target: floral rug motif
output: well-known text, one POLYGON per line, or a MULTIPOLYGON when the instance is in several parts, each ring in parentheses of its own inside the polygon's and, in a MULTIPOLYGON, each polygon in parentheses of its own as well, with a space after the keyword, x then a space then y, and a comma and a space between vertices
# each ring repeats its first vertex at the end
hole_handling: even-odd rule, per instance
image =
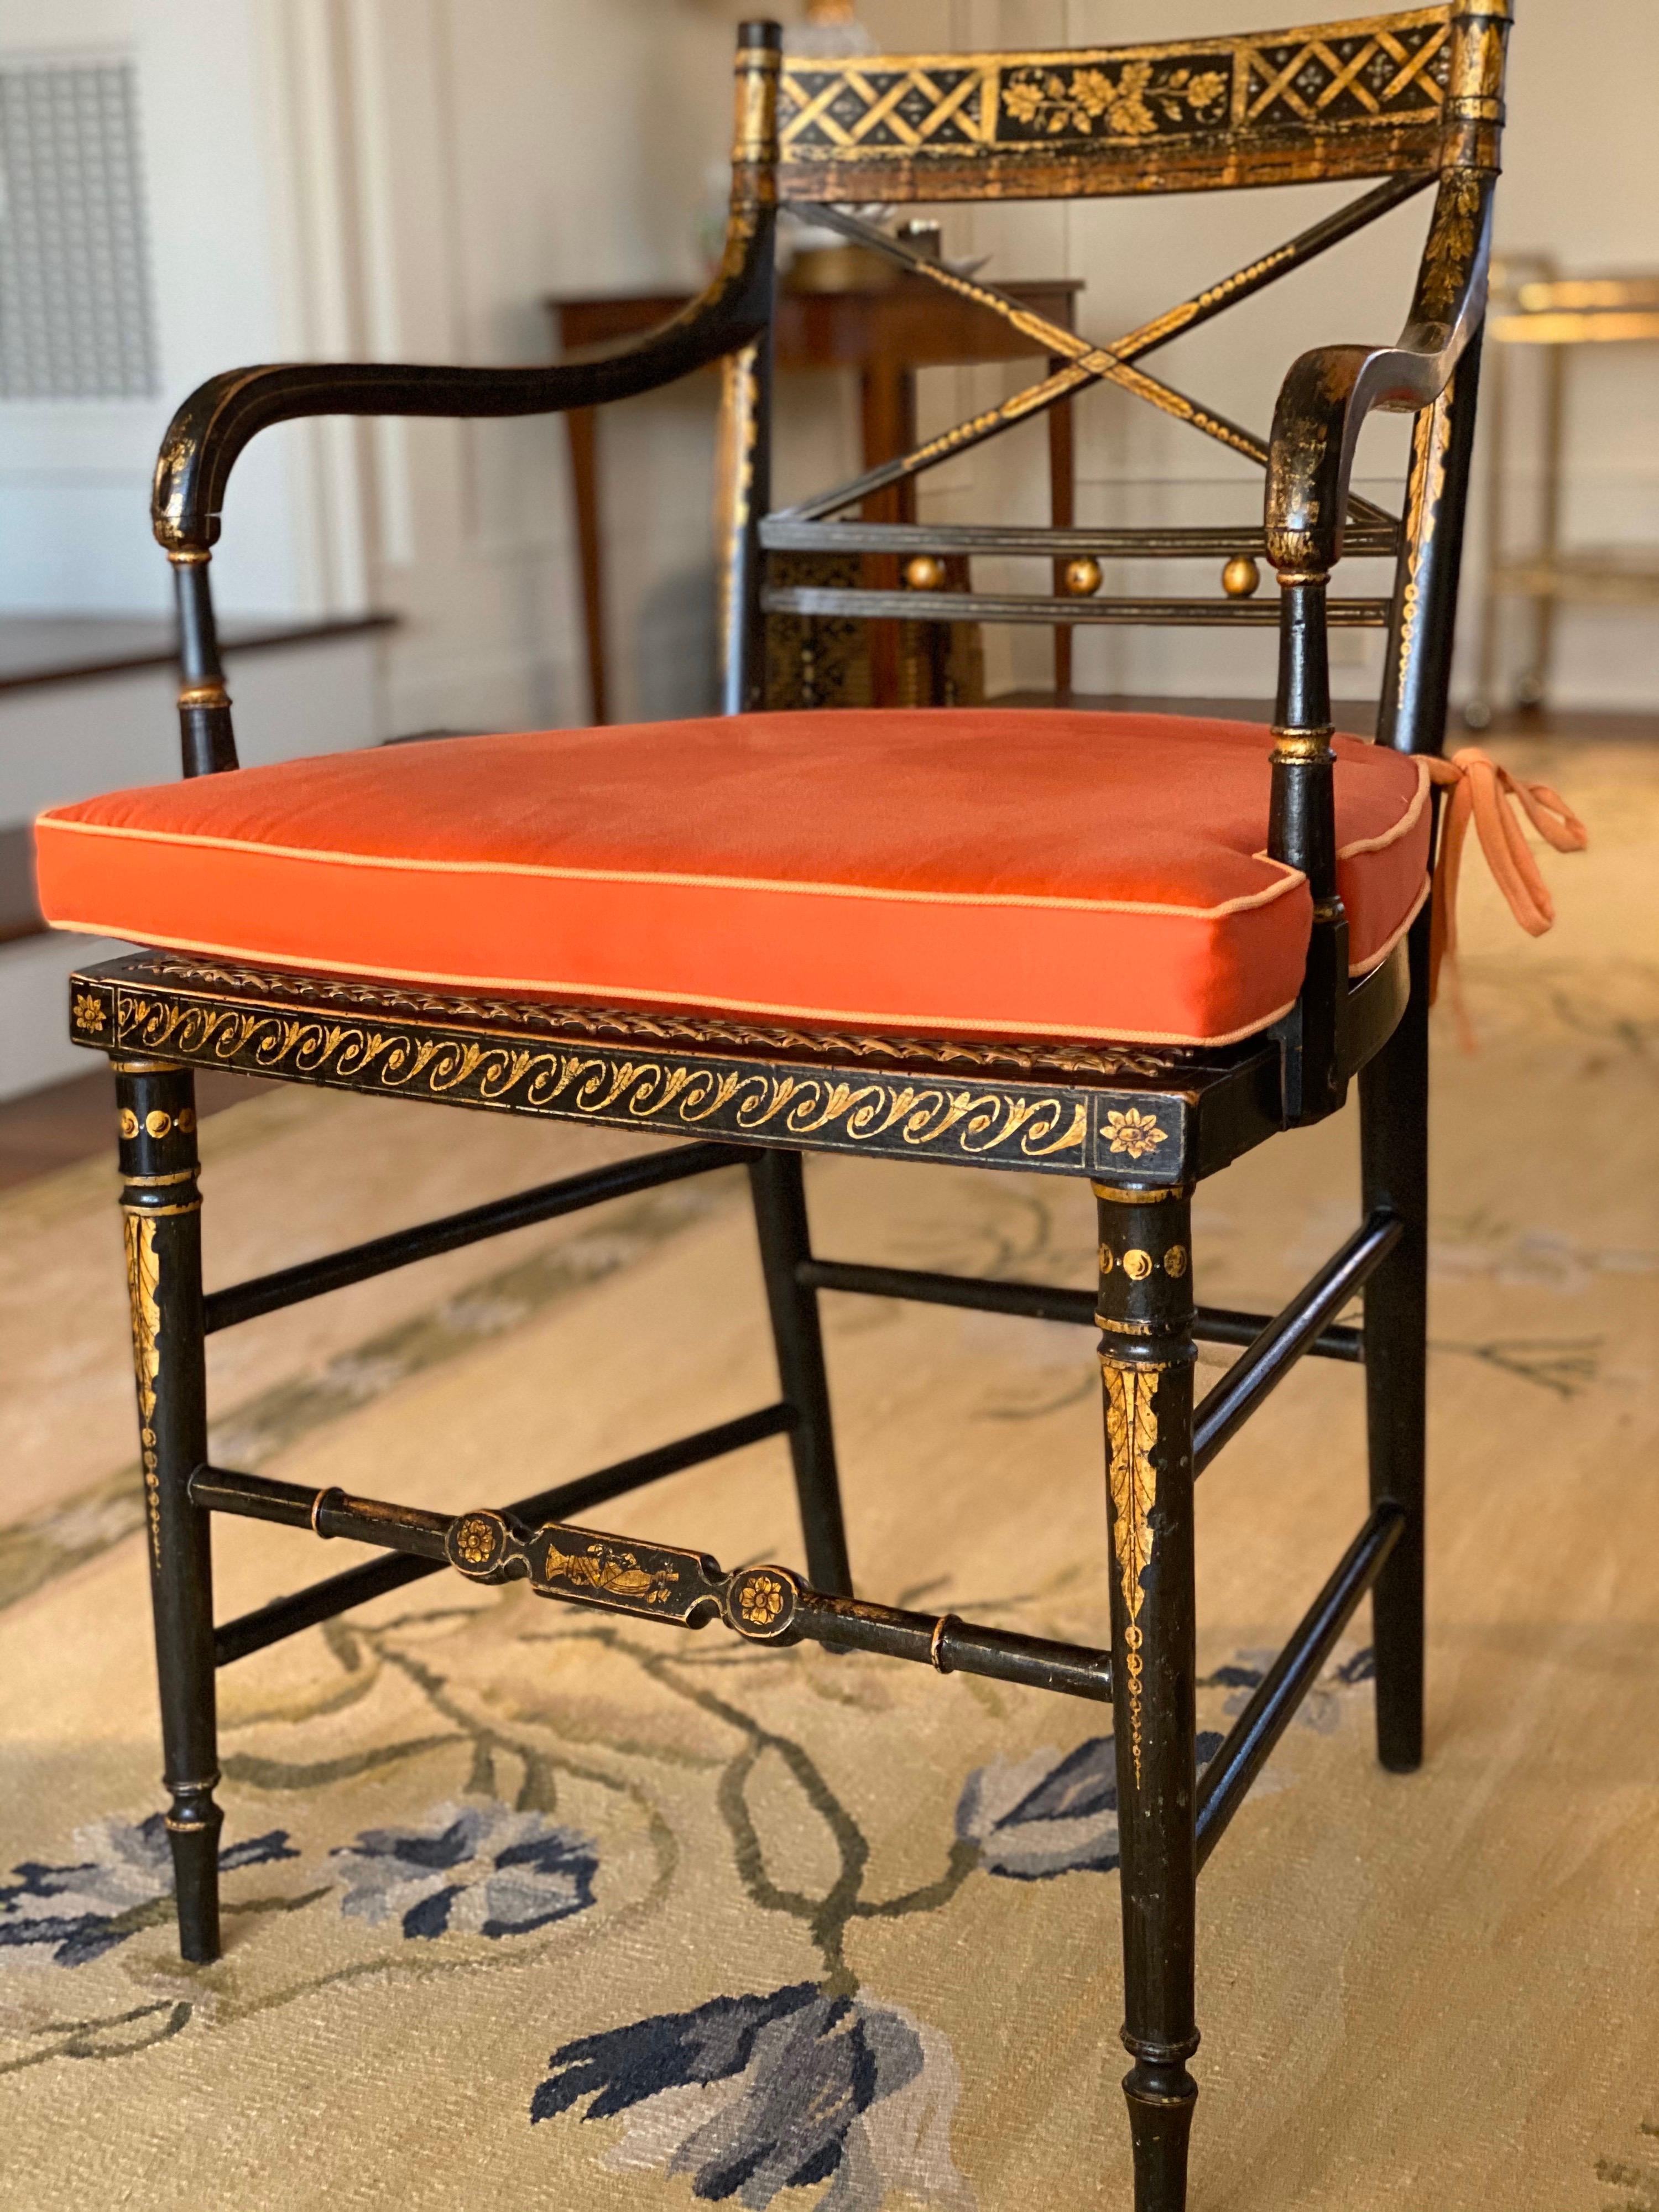
MULTIPOLYGON (((525 2202, 608 2212, 1024 2212, 1034 2204, 1128 2210, 1112 1713, 1095 1705, 805 1645, 780 1653, 435 1577, 222 1671, 224 1958, 186 1968, 173 1946, 117 1233, 106 1171, 76 1169, 0 1202, 0 1401, 15 1449, 0 1516, 0 2142, 31 2212, 112 2203, 268 2212, 525 2202)), ((1544 945, 1516 945, 1480 884, 1468 890, 1465 972, 1483 1052, 1438 1048, 1434 1216, 1429 1760, 1416 1778, 1376 1767, 1368 1622, 1358 1616, 1224 1838, 1201 1884, 1193 2209, 1659 2212, 1658 1498, 1659 1190, 1659 971, 1644 957, 1659 921, 1659 756, 1626 746, 1522 764, 1567 789, 1596 833, 1591 860, 1551 873, 1563 919, 1544 945)), ((453 1510, 492 1504, 764 1403, 775 1391, 742 1178, 725 1175, 471 1249, 212 1340, 216 1455, 294 1480, 453 1510)), ((834 1297, 824 1303, 855 1573, 872 1597, 1087 1642, 1101 1638, 1108 1588, 1097 1372, 1087 1330, 834 1297)), ((626 1152, 629 1139, 284 1092, 205 1123, 208 1266, 216 1284, 626 1152)), ((1200 1759, 1209 1759, 1364 1511, 1362 1377, 1309 1362, 1206 1476, 1200 1497, 1200 1759)), ((908 1267, 1086 1284, 1095 1243, 1087 1190, 1048 1179, 826 1160, 810 1170, 820 1249, 908 1267)), ((1206 1302, 1270 1310, 1349 1233, 1358 1206, 1352 1115, 1245 1160, 1199 1194, 1194 1267, 1206 1302)), ((605 1508, 605 1526, 744 1561, 800 1562, 787 1453, 775 1440, 605 1508)), ((252 1523, 215 1526, 218 1612, 228 1618, 363 1554, 252 1523)), ((1200 1389, 1231 1355, 1203 1348, 1200 1389)))

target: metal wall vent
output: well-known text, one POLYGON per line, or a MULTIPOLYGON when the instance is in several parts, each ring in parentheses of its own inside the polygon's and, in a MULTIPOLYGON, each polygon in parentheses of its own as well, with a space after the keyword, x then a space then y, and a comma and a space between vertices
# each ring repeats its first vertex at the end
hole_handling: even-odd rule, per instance
POLYGON ((0 399, 147 398, 158 390, 133 66, 126 62, 21 63, 0 63, 0 399))

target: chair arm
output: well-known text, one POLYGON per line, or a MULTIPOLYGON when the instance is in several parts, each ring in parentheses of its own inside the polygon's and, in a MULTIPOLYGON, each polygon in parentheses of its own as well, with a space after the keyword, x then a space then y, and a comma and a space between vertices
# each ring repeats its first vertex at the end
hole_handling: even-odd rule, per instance
POLYGON ((770 319, 774 210, 751 203, 734 207, 721 270, 706 291, 660 327, 600 358, 574 364, 491 368, 362 362, 279 364, 228 371, 206 381, 185 400, 173 417, 158 456, 151 502, 154 534, 170 556, 202 558, 217 538, 225 484, 236 458, 256 433, 280 422, 319 415, 483 417, 556 412, 603 404, 667 385, 750 343, 764 331, 770 319))
POLYGON ((1316 1121, 1341 1106, 1346 1090, 1347 926, 1339 891, 1325 591, 1331 568, 1340 556, 1355 448, 1363 423, 1373 410, 1421 412, 1439 399, 1484 319, 1493 170, 1455 167, 1443 173, 1407 325, 1395 347, 1334 346, 1302 356, 1280 390, 1270 446, 1266 517, 1267 547, 1280 583, 1280 643, 1268 838, 1271 856, 1305 874, 1313 902, 1312 928, 1302 992, 1291 1013, 1280 1024, 1285 1120, 1292 1123, 1316 1121))
POLYGON ((1354 453, 1364 422, 1372 411, 1419 412, 1437 400, 1485 314, 1492 177, 1486 173, 1456 168, 1442 177, 1408 322, 1396 346, 1334 346, 1311 350, 1295 362, 1279 392, 1270 443, 1266 513, 1268 551, 1280 574, 1324 578, 1340 556, 1354 453))

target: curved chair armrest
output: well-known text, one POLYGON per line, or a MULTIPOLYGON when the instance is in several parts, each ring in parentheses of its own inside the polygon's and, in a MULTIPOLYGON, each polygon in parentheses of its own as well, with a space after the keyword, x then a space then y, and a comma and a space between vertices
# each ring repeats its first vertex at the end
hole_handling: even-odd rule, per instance
POLYGON ((1492 174, 1462 169, 1448 172, 1441 180, 1409 319, 1398 344, 1389 347, 1336 346, 1311 350, 1295 362, 1280 391, 1271 438, 1266 513, 1268 551, 1280 574, 1324 578, 1340 556, 1350 479, 1358 434, 1373 410, 1419 412, 1438 398, 1484 316, 1490 245, 1492 174))
POLYGON ((477 417, 556 412, 598 405, 662 386, 745 346, 762 333, 769 320, 774 212, 768 205, 734 207, 722 268, 708 289, 667 323, 603 357, 573 364, 492 368, 400 364, 306 362, 253 367, 222 373, 198 387, 173 418, 158 457, 152 499, 153 533, 172 556, 204 556, 219 535, 221 506, 229 470, 255 434, 279 422, 319 415, 477 417))

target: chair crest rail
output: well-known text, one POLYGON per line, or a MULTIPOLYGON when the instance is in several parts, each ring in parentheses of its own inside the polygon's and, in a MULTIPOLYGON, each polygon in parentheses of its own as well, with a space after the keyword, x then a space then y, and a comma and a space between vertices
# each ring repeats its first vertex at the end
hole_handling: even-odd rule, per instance
POLYGON ((1277 31, 1060 52, 860 57, 844 61, 786 55, 780 85, 781 182, 785 194, 799 199, 887 201, 1054 198, 1278 184, 1437 167, 1448 129, 1460 122, 1452 93, 1457 33, 1470 18, 1508 13, 1507 0, 1449 0, 1449 4, 1277 31))

